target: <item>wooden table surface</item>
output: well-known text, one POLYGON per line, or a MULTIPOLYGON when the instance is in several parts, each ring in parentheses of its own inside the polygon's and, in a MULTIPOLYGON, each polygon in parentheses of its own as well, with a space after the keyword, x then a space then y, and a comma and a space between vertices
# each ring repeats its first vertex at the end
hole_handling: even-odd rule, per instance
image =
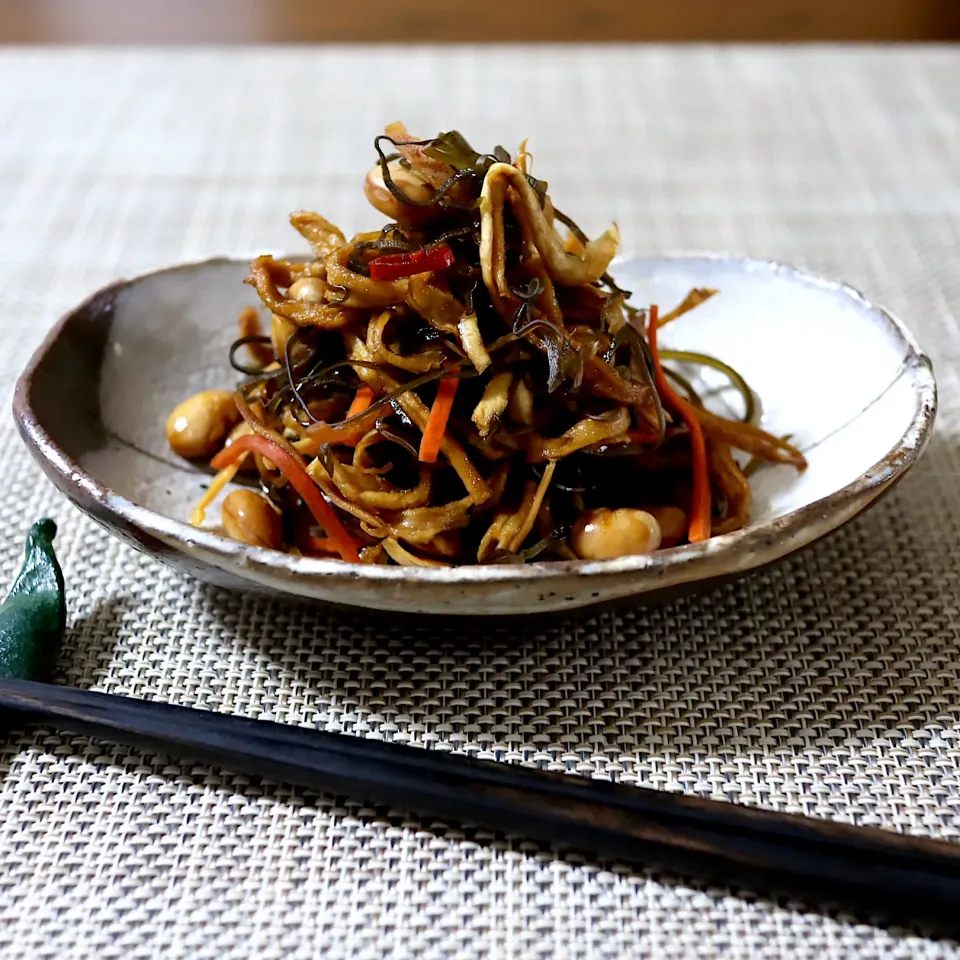
POLYGON ((416 4, 396 2, 372 5, 319 0, 19 0, 0 0, 0 42, 37 43, 112 42, 405 42, 684 41, 863 41, 960 40, 960 2, 955 0, 671 0, 487 0, 473 4, 458 0, 417 0, 416 4))

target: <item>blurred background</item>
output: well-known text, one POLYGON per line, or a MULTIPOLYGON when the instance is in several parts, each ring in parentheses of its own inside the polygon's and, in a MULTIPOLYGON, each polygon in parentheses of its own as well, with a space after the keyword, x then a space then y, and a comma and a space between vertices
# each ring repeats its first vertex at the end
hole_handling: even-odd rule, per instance
POLYGON ((113 0, 0 0, 0 43, 247 43, 383 42, 744 41, 948 41, 960 39, 960 0, 478 0, 418 0, 414 2, 360 3, 352 0, 113 0))

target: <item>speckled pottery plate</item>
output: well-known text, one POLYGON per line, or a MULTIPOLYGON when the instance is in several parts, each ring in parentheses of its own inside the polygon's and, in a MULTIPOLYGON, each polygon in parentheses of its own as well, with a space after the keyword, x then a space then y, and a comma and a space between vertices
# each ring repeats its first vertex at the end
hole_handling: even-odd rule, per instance
MULTIPOLYGON (((185 520, 210 477, 176 458, 166 445, 163 422, 179 401, 202 388, 232 387, 235 375, 225 360, 240 308, 257 302, 255 292, 242 283, 249 261, 219 259, 171 268, 108 286, 64 316, 35 354, 17 384, 14 411, 22 436, 53 482, 76 504, 117 535, 155 557, 218 585, 306 597, 375 610, 461 615, 526 614, 560 611, 628 598, 646 601, 671 593, 701 589, 776 561, 837 529, 890 489, 918 459, 933 429, 937 390, 930 362, 900 321, 850 288, 776 263, 709 256, 620 259, 613 274, 641 306, 654 301, 669 309, 694 286, 716 287, 721 293, 663 330, 663 345, 720 355, 743 374, 761 399, 762 425, 776 435, 790 433, 810 462, 804 474, 787 467, 765 467, 754 475, 754 519, 743 531, 647 555, 604 561, 436 568, 365 566, 294 556, 240 544, 210 529, 194 530, 185 520)), ((713 376, 686 371, 717 412, 739 415, 741 398, 713 376)))

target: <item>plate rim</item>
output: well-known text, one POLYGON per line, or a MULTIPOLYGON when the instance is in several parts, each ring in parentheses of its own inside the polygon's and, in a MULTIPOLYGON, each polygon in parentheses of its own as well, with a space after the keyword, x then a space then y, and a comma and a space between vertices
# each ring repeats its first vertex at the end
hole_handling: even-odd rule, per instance
POLYGON ((650 254, 619 254, 614 263, 645 261, 712 260, 783 272, 804 283, 851 298, 876 315, 906 348, 902 376, 910 373, 917 404, 909 426, 890 450, 857 478, 829 494, 773 520, 693 544, 687 544, 650 554, 597 561, 580 560, 525 564, 494 564, 442 567, 412 567, 346 564, 341 561, 299 556, 247 545, 212 531, 201 530, 136 503, 106 486, 75 463, 48 433, 34 411, 30 399, 34 375, 73 317, 121 289, 152 277, 211 266, 249 263, 245 257, 222 255, 171 264, 105 284, 60 316, 34 351, 17 380, 13 396, 13 413, 19 432, 34 457, 55 474, 55 483, 69 498, 73 490, 135 528, 181 552, 199 550, 207 563, 217 556, 224 562, 216 565, 245 579, 257 571, 294 580, 362 579, 395 586, 420 584, 446 587, 543 582, 565 577, 604 579, 657 571, 658 579, 682 584, 722 574, 741 572, 776 561, 834 531, 902 477, 920 458, 933 432, 939 399, 932 361, 902 320, 853 286, 777 260, 711 251, 684 250, 650 254), (738 561, 713 570, 718 556, 738 561))

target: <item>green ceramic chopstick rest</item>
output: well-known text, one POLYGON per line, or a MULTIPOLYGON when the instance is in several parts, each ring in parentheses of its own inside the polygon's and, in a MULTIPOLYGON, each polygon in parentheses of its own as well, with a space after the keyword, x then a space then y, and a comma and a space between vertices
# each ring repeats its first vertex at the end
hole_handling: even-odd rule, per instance
POLYGON ((66 611, 63 575, 53 548, 56 525, 52 519, 42 519, 33 525, 28 533, 24 563, 6 598, 0 606, 0 676, 27 680, 50 681, 54 676, 66 623, 66 611))

